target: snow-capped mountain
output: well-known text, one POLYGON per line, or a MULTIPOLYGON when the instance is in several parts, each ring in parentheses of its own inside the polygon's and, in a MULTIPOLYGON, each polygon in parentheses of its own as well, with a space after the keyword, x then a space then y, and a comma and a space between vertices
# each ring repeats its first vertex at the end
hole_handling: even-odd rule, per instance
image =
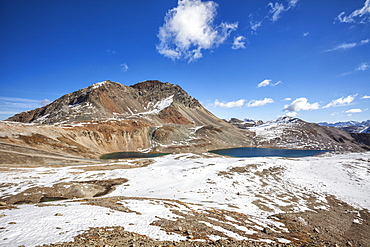
POLYGON ((287 117, 288 116, 270 121, 258 126, 248 128, 248 130, 255 133, 254 139, 258 147, 275 147, 295 149, 315 149, 338 150, 353 150, 351 151, 359 150, 359 145, 366 149, 369 147, 358 137, 354 137, 349 133, 333 127, 323 126, 313 123, 309 123, 297 118, 287 117))
POLYGON ((247 127, 252 127, 257 126, 263 124, 263 121, 259 120, 256 121, 251 119, 247 119, 241 120, 236 118, 233 118, 229 119, 225 119, 223 120, 239 128, 244 129, 249 128, 247 127))
POLYGON ((335 127, 351 133, 370 133, 370 120, 360 122, 356 121, 339 122, 333 123, 322 122, 318 123, 319 125, 326 126, 335 127))

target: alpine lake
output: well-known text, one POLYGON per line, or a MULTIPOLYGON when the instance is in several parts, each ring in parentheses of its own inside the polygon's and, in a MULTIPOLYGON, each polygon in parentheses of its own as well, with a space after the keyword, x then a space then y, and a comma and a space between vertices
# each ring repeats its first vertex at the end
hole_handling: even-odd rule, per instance
MULTIPOLYGON (((289 158, 312 156, 331 151, 329 150, 304 150, 282 149, 259 148, 247 147, 241 147, 239 148, 221 149, 209 151, 211 153, 212 153, 224 156, 240 158, 245 157, 291 157, 289 158)), ((118 159, 141 158, 149 158, 158 157, 171 154, 172 153, 153 153, 131 152, 114 152, 116 153, 111 153, 101 156, 101 159, 118 159)))
POLYGON ((243 147, 239 148, 223 149, 208 151, 212 153, 220 155, 232 157, 240 157, 238 158, 245 157, 291 157, 289 158, 297 157, 301 157, 312 156, 320 154, 325 152, 329 152, 331 150, 304 150, 282 149, 259 148, 248 147, 243 147))

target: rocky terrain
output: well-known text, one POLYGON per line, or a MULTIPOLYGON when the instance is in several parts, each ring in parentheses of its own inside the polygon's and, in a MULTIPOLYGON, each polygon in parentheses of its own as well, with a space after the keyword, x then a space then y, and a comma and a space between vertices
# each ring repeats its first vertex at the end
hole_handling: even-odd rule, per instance
POLYGON ((77 164, 58 166, 20 167, 15 168, 2 163, 0 177, 1 184, 0 205, 0 245, 7 246, 193 246, 369 246, 370 234, 369 230, 370 220, 368 194, 370 183, 369 175, 370 153, 325 154, 316 157, 296 158, 229 158, 210 155, 179 154, 147 159, 118 160, 97 164, 77 164))

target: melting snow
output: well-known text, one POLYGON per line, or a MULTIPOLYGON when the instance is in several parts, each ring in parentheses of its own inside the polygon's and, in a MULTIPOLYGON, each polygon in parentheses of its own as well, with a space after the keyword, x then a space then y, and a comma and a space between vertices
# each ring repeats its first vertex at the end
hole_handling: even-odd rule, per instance
MULTIPOLYGON (((78 233, 91 227, 116 226, 123 226, 126 230, 146 235, 155 239, 168 240, 181 240, 185 237, 175 234, 170 235, 151 223, 159 218, 173 220, 179 217, 171 209, 187 212, 191 210, 201 213, 207 210, 226 210, 247 215, 246 226, 238 225, 237 219, 230 216, 225 217, 224 223, 233 226, 248 235, 267 227, 275 226, 274 231, 287 231, 283 224, 268 216, 285 211, 285 207, 290 211, 301 211, 309 209, 309 198, 316 197, 317 207, 326 206, 326 195, 333 195, 342 200, 359 208, 370 209, 369 193, 370 189, 370 174, 368 173, 370 157, 370 152, 365 153, 327 154, 321 156, 289 159, 276 157, 266 158, 237 158, 215 157, 209 158, 197 156, 193 154, 178 154, 154 158, 155 162, 149 166, 140 168, 88 171, 81 170, 81 166, 29 168, 4 170, 0 175, 0 183, 9 185, 0 189, 3 196, 20 193, 30 187, 47 186, 62 182, 127 178, 127 183, 117 186, 116 190, 103 197, 120 196, 132 197, 118 202, 126 207, 141 214, 117 211, 108 208, 83 204, 77 201, 54 202, 52 206, 40 207, 33 205, 21 205, 12 210, 0 210, 0 224, 5 228, 0 230, 0 246, 34 245, 67 241, 71 241, 78 233), (56 216, 57 212, 63 216, 56 216), (13 221, 17 224, 8 224, 13 221)), ((247 237, 213 224, 218 219, 209 217, 210 222, 203 223, 229 236, 239 239, 247 239, 247 237)), ((288 243, 287 239, 279 238, 274 241, 288 243)), ((113 164, 129 164, 130 161, 120 161, 113 164)), ((354 223, 361 224, 361 218, 356 218, 354 223)), ((217 235, 210 235, 209 238, 218 239, 217 235)), ((272 240, 258 240, 272 242, 272 240)))

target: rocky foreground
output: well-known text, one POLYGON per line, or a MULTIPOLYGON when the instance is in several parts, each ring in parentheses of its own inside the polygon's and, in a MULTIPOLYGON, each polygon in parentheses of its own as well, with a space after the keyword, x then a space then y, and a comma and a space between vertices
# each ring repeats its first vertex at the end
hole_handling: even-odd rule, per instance
POLYGON ((90 164, 74 164, 59 166, 18 168, 2 165, 1 182, 0 245, 7 246, 200 246, 369 246, 370 234, 368 230, 370 226, 368 192, 370 188, 369 176, 370 152, 358 154, 326 154, 315 157, 297 158, 227 158, 210 155, 179 154, 149 159, 124 160, 90 164), (63 191, 64 195, 52 193, 63 191))

